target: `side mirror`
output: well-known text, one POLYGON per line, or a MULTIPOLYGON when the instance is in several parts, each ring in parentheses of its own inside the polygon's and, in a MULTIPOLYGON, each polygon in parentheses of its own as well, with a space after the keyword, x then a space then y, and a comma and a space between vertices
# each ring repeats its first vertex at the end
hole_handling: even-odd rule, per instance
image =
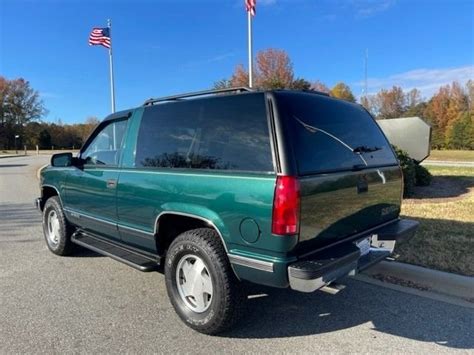
POLYGON ((58 154, 54 154, 51 159, 51 166, 56 167, 69 167, 73 165, 73 157, 72 153, 60 153, 58 154))

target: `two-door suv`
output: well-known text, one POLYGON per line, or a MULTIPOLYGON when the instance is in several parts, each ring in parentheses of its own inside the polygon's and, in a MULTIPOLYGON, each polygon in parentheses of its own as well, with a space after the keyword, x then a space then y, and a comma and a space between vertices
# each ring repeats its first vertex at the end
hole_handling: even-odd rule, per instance
POLYGON ((334 293, 340 288, 336 281, 370 266, 391 254, 396 242, 410 238, 417 228, 417 222, 399 218, 403 182, 400 167, 389 143, 372 117, 362 106, 333 98, 321 93, 298 91, 256 91, 239 88, 194 93, 147 100, 143 106, 110 115, 96 128, 75 158, 69 153, 53 155, 50 166, 41 171, 41 197, 35 202, 43 214, 44 235, 49 249, 57 255, 68 255, 77 244, 127 264, 141 271, 152 271, 163 267, 169 297, 177 313, 187 325, 203 333, 213 334, 228 328, 238 318, 245 295, 243 281, 306 292, 321 290, 334 293))

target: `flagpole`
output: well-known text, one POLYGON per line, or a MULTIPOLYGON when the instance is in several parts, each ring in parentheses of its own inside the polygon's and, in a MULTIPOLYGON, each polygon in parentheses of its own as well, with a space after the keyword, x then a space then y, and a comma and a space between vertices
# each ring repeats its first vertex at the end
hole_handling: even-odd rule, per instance
POLYGON ((111 100, 111 110, 113 114, 115 111, 115 99, 114 78, 113 63, 112 48, 112 44, 111 25, 111 21, 112 20, 108 19, 107 23, 109 31, 110 40, 109 57, 110 80, 111 100))
POLYGON ((249 87, 252 88, 253 84, 253 58, 252 37, 252 16, 251 11, 247 11, 248 17, 248 58, 249 78, 249 87))

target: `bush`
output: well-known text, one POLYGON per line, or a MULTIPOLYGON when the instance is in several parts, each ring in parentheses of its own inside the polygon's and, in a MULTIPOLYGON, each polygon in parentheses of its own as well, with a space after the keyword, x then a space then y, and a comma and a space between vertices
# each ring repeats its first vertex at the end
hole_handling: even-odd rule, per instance
POLYGON ((428 186, 430 185, 432 180, 432 176, 430 172, 423 166, 419 164, 415 164, 415 185, 418 186, 428 186))
POLYGON ((403 196, 408 197, 412 195, 414 191, 414 188, 416 180, 416 165, 413 159, 409 157, 407 153, 400 149, 395 146, 393 146, 403 172, 404 184, 404 189, 403 196))
POLYGON ((432 176, 430 172, 424 167, 417 163, 404 151, 395 146, 393 146, 403 172, 404 184, 404 190, 403 197, 409 197, 413 194, 415 186, 427 186, 431 184, 432 176))

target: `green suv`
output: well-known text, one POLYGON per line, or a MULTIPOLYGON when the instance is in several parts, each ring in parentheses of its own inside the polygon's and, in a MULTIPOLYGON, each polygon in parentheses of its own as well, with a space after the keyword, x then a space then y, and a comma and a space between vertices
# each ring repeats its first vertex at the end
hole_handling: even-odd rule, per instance
POLYGON ((333 98, 318 92, 292 91, 254 91, 244 88, 200 92, 148 100, 140 107, 112 114, 97 127, 75 158, 69 153, 53 155, 50 166, 41 171, 41 197, 35 201, 43 216, 43 229, 48 248, 55 254, 68 256, 79 245, 122 262, 141 271, 164 270, 169 298, 179 316, 189 326, 202 333, 215 334, 231 326, 239 316, 245 296, 244 281, 305 292, 320 290, 333 293, 341 289, 336 281, 370 266, 390 255, 396 243, 411 238, 417 227, 417 222, 399 218, 403 182, 400 167, 390 145, 374 120, 362 106, 333 98))

